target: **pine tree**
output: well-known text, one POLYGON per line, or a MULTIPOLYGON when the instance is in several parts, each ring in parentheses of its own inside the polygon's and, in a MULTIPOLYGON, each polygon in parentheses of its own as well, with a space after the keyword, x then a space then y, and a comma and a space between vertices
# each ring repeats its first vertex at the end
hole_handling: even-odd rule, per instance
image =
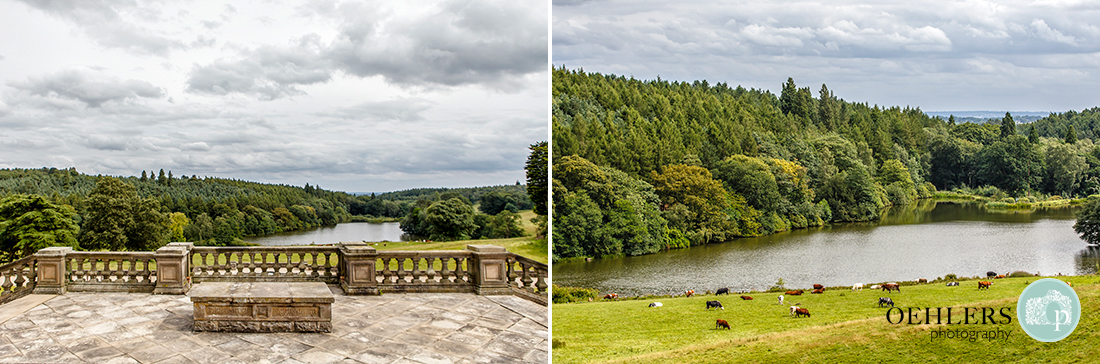
POLYGON ((1009 136, 1016 135, 1016 126, 1014 121, 1012 117, 1009 112, 1006 112, 1005 116, 1002 120, 1001 129, 1000 128, 1002 138, 1006 138, 1009 136))
POLYGON ((1066 134, 1065 141, 1065 143, 1070 144, 1075 144, 1077 140, 1077 134, 1073 125, 1070 125, 1066 134))
POLYGON ((1039 137, 1034 126, 1035 125, 1031 125, 1029 129, 1028 138, 1029 142, 1034 144, 1039 142, 1039 137))

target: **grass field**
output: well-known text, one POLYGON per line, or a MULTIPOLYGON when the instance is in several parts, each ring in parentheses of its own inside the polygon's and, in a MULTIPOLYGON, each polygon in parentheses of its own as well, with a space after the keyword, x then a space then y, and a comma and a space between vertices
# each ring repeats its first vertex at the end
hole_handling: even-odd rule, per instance
POLYGON ((543 263, 548 263, 548 246, 545 240, 534 239, 534 235, 537 227, 529 221, 535 214, 530 210, 526 210, 519 213, 526 236, 522 237, 505 239, 488 239, 434 242, 389 242, 384 244, 376 243, 372 246, 379 250, 464 250, 469 244, 485 244, 502 246, 509 251, 543 263))
POLYGON ((743 301, 735 295, 642 299, 553 305, 553 363, 636 363, 821 362, 940 362, 961 358, 966 362, 1088 362, 1100 357, 1100 276, 1059 277, 1071 283, 1080 298, 1083 311, 1081 322, 1072 335, 1057 343, 1043 343, 1030 338, 1016 322, 1016 302, 1023 289, 1038 277, 997 279, 990 290, 977 291, 977 281, 963 281, 959 287, 947 287, 942 283, 902 287, 902 292, 887 293, 868 289, 858 292, 836 289, 818 295, 786 296, 784 305, 777 305, 777 293, 749 293, 755 300, 743 301), (891 297, 898 307, 957 307, 956 313, 964 307, 1011 307, 1012 323, 1002 324, 970 325, 889 324, 885 318, 886 308, 877 307, 878 297, 891 297), (931 339, 932 330, 1000 330, 1009 332, 1008 339, 970 341, 954 339, 931 339), (794 302, 811 311, 811 318, 791 318, 788 307, 794 302), (717 299, 723 303, 725 310, 705 310, 705 301, 717 299), (724 319, 731 324, 733 330, 715 330, 715 319, 724 319), (664 307, 648 309, 648 303, 661 301, 664 307))

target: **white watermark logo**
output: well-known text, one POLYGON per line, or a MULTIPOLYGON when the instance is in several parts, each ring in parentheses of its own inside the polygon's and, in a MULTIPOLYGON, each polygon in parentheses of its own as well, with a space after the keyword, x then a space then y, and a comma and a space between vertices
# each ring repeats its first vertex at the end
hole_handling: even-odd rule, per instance
POLYGON ((1081 307, 1079 299, 1072 287, 1060 280, 1048 278, 1031 283, 1023 292, 1018 302, 1017 313, 1020 324, 1025 332, 1037 340, 1047 342, 1059 341, 1070 335, 1074 330, 1079 322, 1081 315, 1081 307))

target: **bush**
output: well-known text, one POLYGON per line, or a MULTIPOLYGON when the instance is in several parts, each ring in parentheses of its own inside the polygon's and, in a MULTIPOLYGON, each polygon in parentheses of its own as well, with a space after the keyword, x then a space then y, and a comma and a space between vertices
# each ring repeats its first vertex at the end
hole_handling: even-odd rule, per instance
POLYGON ((1030 277, 1035 275, 1029 273, 1025 271, 1014 271, 1007 276, 1010 277, 1030 277))
POLYGON ((956 274, 948 274, 944 276, 945 281, 946 280, 957 280, 958 278, 956 274))
POLYGON ((598 295, 598 291, 594 289, 575 287, 571 287, 561 286, 554 284, 552 288, 553 303, 557 304, 562 303, 570 303, 574 302, 587 301, 590 299, 596 299, 598 295))
POLYGON ((1000 202, 1011 204, 1015 203, 1016 201, 1014 198, 1010 197, 1005 197, 1000 200, 1000 202))

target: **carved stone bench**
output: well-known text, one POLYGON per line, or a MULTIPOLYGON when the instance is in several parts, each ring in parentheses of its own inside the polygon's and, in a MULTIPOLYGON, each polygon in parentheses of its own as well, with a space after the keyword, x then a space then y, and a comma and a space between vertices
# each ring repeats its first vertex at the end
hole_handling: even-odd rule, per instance
POLYGON ((271 332, 331 332, 331 305, 334 301, 334 297, 324 282, 204 282, 195 286, 190 290, 189 295, 194 306, 194 331, 271 332))

